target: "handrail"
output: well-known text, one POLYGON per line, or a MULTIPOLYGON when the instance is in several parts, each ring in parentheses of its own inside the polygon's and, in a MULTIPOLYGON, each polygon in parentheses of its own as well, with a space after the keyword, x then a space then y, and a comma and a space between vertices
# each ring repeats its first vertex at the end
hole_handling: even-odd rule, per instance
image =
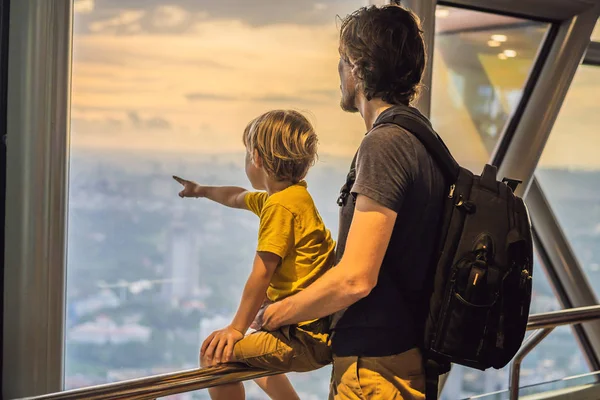
POLYGON ((139 400, 152 400, 166 396, 203 389, 223 384, 239 382, 276 374, 281 372, 262 370, 248 367, 242 364, 228 364, 215 367, 189 370, 152 376, 72 390, 26 398, 21 400, 108 400, 116 399, 139 400))
POLYGON ((528 331, 548 328, 552 328, 563 325, 577 324, 600 318, 600 305, 593 305, 595 306, 590 306, 565 309, 551 312, 541 313, 529 316, 527 327, 528 331))
MULTIPOLYGON (((270 371, 251 368, 241 364, 229 364, 221 366, 203 369, 196 369, 147 377, 45 395, 27 398, 22 400, 73 400, 77 399, 98 400, 120 399, 135 400, 152 400, 159 397, 208 388, 223 384, 249 380, 280 373, 276 371, 270 371)), ((569 309, 533 315, 529 317, 527 330, 535 330, 542 329, 545 334, 541 337, 533 335, 518 352, 511 368, 511 400, 513 385, 516 385, 516 392, 518 396, 518 377, 521 361, 530 350, 553 329, 558 326, 576 324, 600 318, 600 305, 569 309), (512 375, 516 371, 516 378, 512 375)))
POLYGON ((600 305, 592 306, 574 308, 550 312, 533 315, 528 318, 527 331, 538 330, 527 338, 513 359, 510 369, 509 382, 509 396, 510 400, 514 400, 518 399, 519 392, 520 370, 521 364, 526 355, 530 352, 546 337, 558 326, 577 324, 597 319, 600 319, 600 305))

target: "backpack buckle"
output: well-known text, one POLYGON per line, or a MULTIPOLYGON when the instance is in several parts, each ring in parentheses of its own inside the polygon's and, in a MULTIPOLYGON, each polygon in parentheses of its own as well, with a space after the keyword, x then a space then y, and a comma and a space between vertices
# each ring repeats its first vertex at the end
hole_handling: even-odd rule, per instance
POLYGON ((518 186, 518 185, 522 183, 522 180, 519 180, 505 177, 504 179, 503 177, 502 183, 505 183, 513 192, 513 194, 516 190, 518 186))
POLYGON ((349 193, 345 191, 342 191, 339 196, 337 200, 337 204, 341 207, 345 205, 347 200, 348 196, 349 193))

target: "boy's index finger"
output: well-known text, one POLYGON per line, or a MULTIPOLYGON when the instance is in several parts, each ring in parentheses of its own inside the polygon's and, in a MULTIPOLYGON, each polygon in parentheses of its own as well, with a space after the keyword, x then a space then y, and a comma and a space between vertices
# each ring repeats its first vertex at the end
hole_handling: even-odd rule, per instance
POLYGON ((185 184, 187 181, 177 176, 173 175, 173 179, 177 181, 179 183, 183 185, 185 185, 185 184))

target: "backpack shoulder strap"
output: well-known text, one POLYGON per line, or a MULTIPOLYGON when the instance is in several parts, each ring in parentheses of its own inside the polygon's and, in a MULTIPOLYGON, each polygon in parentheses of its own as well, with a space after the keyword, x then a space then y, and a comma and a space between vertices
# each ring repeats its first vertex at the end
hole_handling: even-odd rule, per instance
POLYGON ((405 129, 417 138, 421 142, 437 164, 448 181, 453 183, 457 180, 460 170, 460 166, 453 157, 447 147, 439 136, 428 123, 423 120, 409 111, 401 110, 393 114, 377 120, 374 126, 389 123, 395 124, 405 129))
POLYGON ((339 196, 337 202, 339 206, 343 206, 346 202, 356 177, 356 163, 358 152, 356 152, 352 160, 349 172, 348 172, 344 186, 341 188, 339 196))

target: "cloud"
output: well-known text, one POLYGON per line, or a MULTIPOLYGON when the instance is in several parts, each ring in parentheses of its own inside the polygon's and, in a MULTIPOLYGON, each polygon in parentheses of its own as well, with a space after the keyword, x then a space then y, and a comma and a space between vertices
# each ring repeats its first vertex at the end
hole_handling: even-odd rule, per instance
POLYGON ((164 118, 160 117, 152 117, 145 119, 141 117, 137 111, 128 111, 127 116, 129 121, 133 127, 139 130, 169 130, 173 127, 170 122, 164 118))
POLYGON ((123 125, 123 121, 115 118, 107 117, 109 118, 101 117, 73 117, 71 120, 71 133, 78 136, 81 135, 93 136, 102 135, 111 135, 122 132, 123 125))
POLYGON ((123 126, 123 121, 120 120, 115 118, 107 118, 106 122, 107 122, 108 125, 113 127, 119 129, 123 126))
POLYGON ((338 90, 324 89, 317 89, 313 90, 310 90, 305 92, 305 93, 316 96, 325 97, 331 99, 338 99, 340 96, 340 91, 338 90))
POLYGON ((206 100, 221 101, 231 101, 237 99, 233 96, 216 94, 212 93, 196 92, 186 93, 185 96, 189 101, 202 101, 206 100))
POLYGON ((293 94, 277 94, 277 93, 259 96, 238 97, 206 92, 196 92, 186 93, 185 96, 189 102, 206 101, 252 101, 266 103, 318 103, 326 101, 330 101, 339 97, 339 92, 332 90, 309 90, 307 91, 303 91, 293 94))
MULTIPOLYGON (((209 1, 187 0, 170 0, 167 6, 163 0, 103 0, 99 2, 92 0, 78 0, 75 4, 78 13, 76 17, 75 32, 80 33, 97 32, 98 23, 104 24, 108 20, 119 19, 122 13, 133 10, 144 11, 144 15, 140 22, 143 33, 158 33, 171 30, 181 32, 191 27, 194 23, 205 19, 239 21, 254 27, 282 24, 317 25, 333 23, 337 14, 343 16, 360 7, 366 5, 364 0, 321 0, 312 4, 295 0, 281 0, 277 1, 269 0, 227 0, 209 1)), ((113 34, 126 34, 137 33, 137 30, 118 29, 112 24, 113 34)))
POLYGON ((252 101, 266 102, 271 103, 302 103, 317 104, 319 103, 336 101, 340 96, 339 91, 326 89, 315 89, 313 90, 302 90, 292 94, 270 94, 251 98, 252 101))
POLYGON ((253 98, 254 101, 257 101, 271 103, 298 103, 302 102, 303 103, 311 100, 305 97, 301 96, 290 95, 272 94, 273 95, 268 95, 256 97, 253 98))
POLYGON ((176 27, 188 21, 191 15, 188 11, 183 8, 179 6, 170 5, 166 5, 157 7, 152 14, 152 21, 154 25, 159 28, 171 28, 176 27))
POLYGON ((143 10, 123 10, 117 15, 111 18, 106 19, 94 22, 89 25, 90 31, 95 33, 104 32, 107 30, 116 30, 123 28, 127 31, 131 32, 131 26, 139 26, 139 22, 147 12, 143 10))
POLYGON ((144 124, 147 129, 154 130, 170 130, 171 128, 171 123, 165 119, 160 117, 154 117, 147 119, 144 123, 144 124))
POLYGON ((131 111, 127 113, 129 120, 135 128, 136 127, 140 127, 141 125, 141 119, 138 113, 139 112, 131 111))
MULTIPOLYGON (((122 148, 150 151, 186 151, 219 152, 238 151, 242 146, 239 138, 249 120, 272 108, 288 107, 311 112, 324 150, 338 154, 353 153, 361 139, 364 127, 359 116, 344 113, 339 107, 338 38, 334 11, 330 8, 321 14, 331 14, 328 24, 274 24, 256 26, 239 19, 216 19, 213 14, 203 18, 201 8, 185 7, 179 2, 171 0, 166 4, 183 7, 192 16, 192 28, 182 32, 175 28, 157 28, 151 24, 157 5, 153 0, 121 1, 117 9, 131 11, 147 11, 141 19, 119 17, 105 8, 113 0, 103 0, 97 4, 93 15, 103 21, 114 19, 103 31, 92 34, 74 34, 72 116, 96 120, 95 124, 81 125, 73 147, 122 148), (102 131, 117 132, 105 118, 114 118, 122 122, 118 141, 104 135, 102 131), (133 35, 126 35, 125 27, 140 24, 143 31, 133 35), (164 135, 169 134, 169 144, 165 143, 164 135)), ((80 27, 86 20, 91 23, 90 14, 77 14, 75 24, 80 27)), ((165 27, 183 19, 173 17, 173 22, 158 23, 165 27)), ((306 5, 311 13, 312 2, 306 5)), ((210 2, 195 2, 206 5, 210 2)))
POLYGON ((95 0, 75 0, 73 7, 75 13, 85 14, 89 14, 93 12, 95 7, 95 0))

